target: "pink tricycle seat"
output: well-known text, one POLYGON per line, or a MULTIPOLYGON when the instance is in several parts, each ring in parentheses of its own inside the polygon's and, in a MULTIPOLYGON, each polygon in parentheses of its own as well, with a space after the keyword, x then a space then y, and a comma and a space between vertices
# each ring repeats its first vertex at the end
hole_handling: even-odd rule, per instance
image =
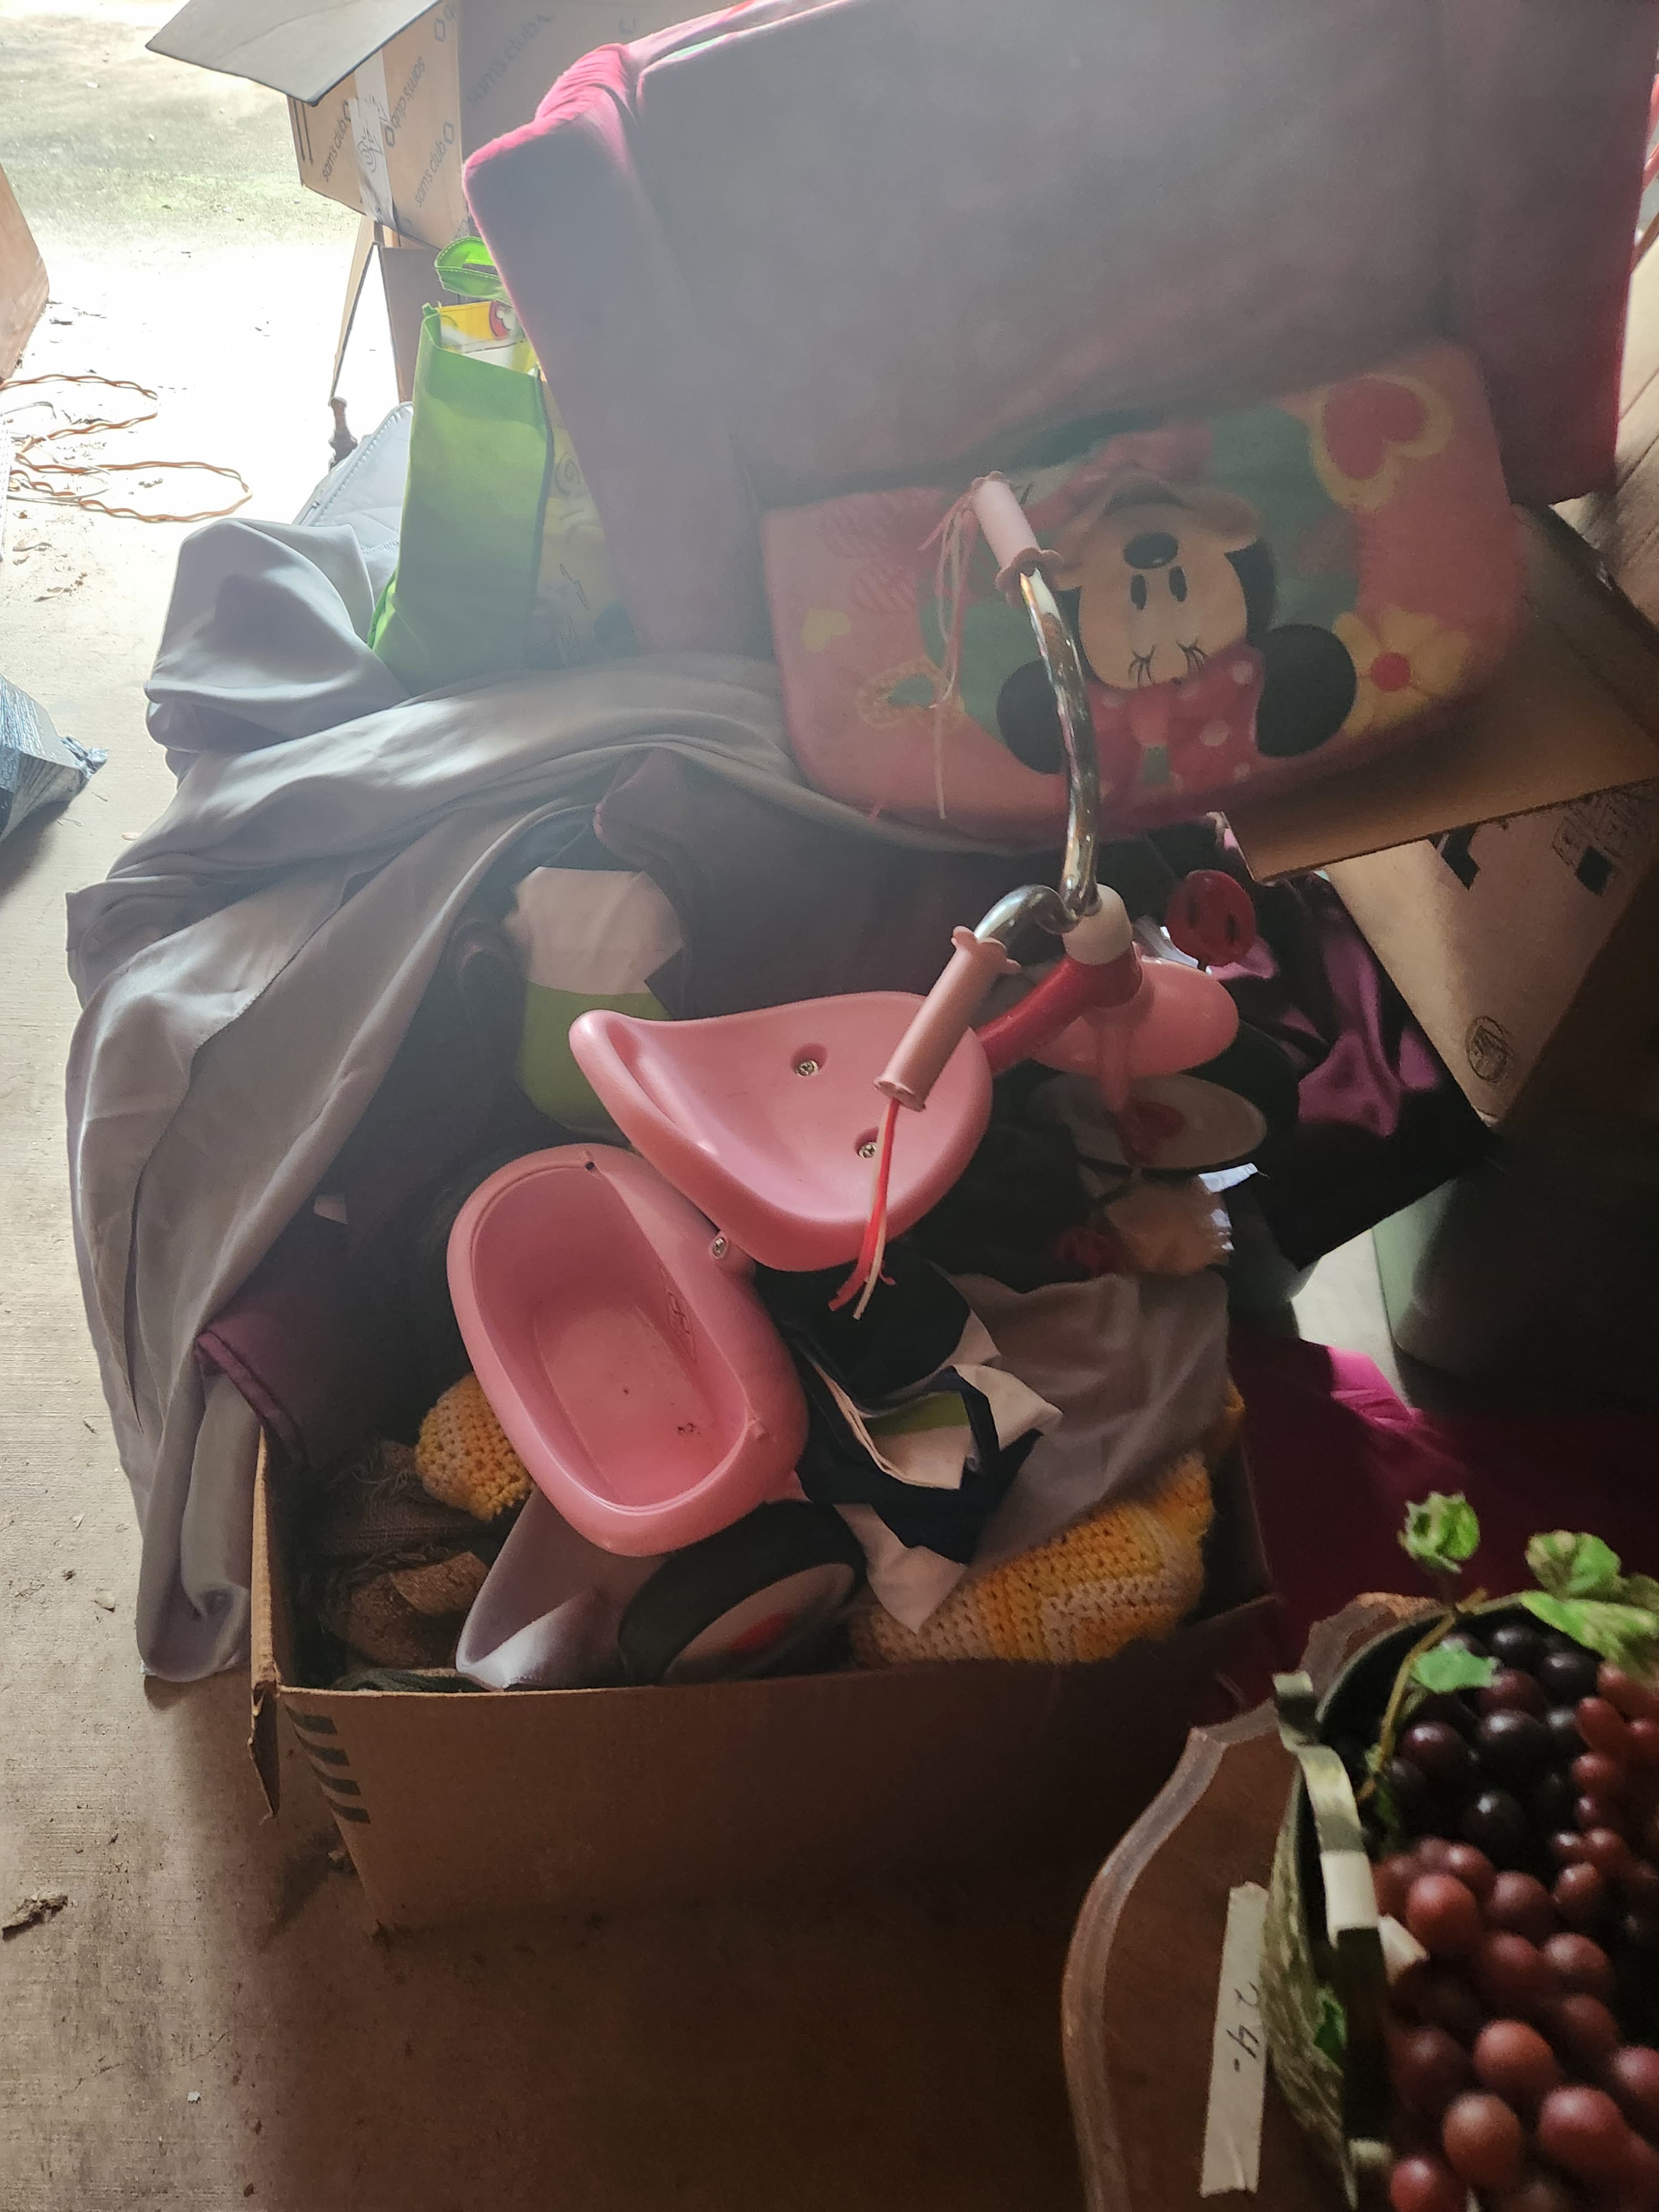
MULTIPOLYGON (((923 1001, 910 993, 871 993, 831 997, 720 1018, 672 1024, 640 1021, 603 1009, 582 1014, 570 1030, 570 1045, 585 1075, 632 1145, 741 1249, 768 1267, 804 1272, 852 1261, 858 1254, 871 1207, 872 1158, 884 1103, 874 1084, 923 1001)), ((942 1198, 964 1170, 990 1118, 991 1079, 983 1048, 970 1031, 953 1051, 922 1112, 900 1115, 887 1206, 890 1234, 899 1235, 942 1198)))

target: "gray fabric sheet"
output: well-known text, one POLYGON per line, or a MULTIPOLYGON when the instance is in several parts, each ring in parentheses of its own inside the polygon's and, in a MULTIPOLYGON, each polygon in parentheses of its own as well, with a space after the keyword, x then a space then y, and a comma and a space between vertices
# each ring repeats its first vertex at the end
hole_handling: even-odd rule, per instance
POLYGON ((494 858, 526 823, 597 799, 630 753, 663 744, 793 811, 902 848, 957 842, 860 815, 804 787, 783 745, 775 671, 769 665, 705 656, 659 657, 390 704, 335 728, 342 690, 368 680, 356 629, 369 582, 346 531, 239 522, 214 526, 187 543, 156 668, 164 737, 235 721, 264 749, 190 760, 173 804, 100 883, 69 900, 69 963, 83 1006, 68 1067, 69 1139, 76 1241, 88 1318, 143 1540, 136 1628, 147 1670, 186 1680, 236 1663, 246 1648, 253 1429, 228 1401, 206 1407, 194 1340, 304 1206, 380 1082, 459 915, 494 858))

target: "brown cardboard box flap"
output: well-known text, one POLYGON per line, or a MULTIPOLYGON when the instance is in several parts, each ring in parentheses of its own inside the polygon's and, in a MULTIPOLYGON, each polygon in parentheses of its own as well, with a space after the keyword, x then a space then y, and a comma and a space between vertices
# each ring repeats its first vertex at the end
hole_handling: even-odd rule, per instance
POLYGON ((250 1588, 250 1673, 251 1719, 249 1751, 270 1811, 275 1814, 280 1802, 280 1749, 277 1736, 278 1689, 292 1667, 291 1615, 284 1577, 281 1573, 267 1438, 262 1431, 256 1461, 250 1588))
POLYGON ((1555 517, 1527 518, 1528 628, 1499 677, 1487 690, 1420 740, 1369 763, 1228 817, 1253 872, 1263 880, 1399 847, 1462 826, 1560 805, 1594 792, 1647 781, 1659 773, 1659 660, 1649 626, 1605 579, 1582 543, 1555 517))
POLYGON ((428 0, 313 0, 297 6, 286 0, 190 0, 148 43, 148 50, 173 58, 258 82, 313 104, 431 5, 428 0))

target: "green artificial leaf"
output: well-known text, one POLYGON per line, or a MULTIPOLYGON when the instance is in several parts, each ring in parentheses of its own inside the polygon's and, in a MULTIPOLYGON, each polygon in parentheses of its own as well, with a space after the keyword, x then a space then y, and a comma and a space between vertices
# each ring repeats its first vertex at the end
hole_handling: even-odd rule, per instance
POLYGON ((1462 1492, 1449 1495, 1434 1492, 1426 1499, 1409 1505, 1400 1542, 1407 1553, 1419 1563, 1440 1571, 1455 1571, 1471 1557, 1480 1544, 1479 1520, 1462 1492))
POLYGON ((1545 1594, 1527 1593, 1521 1602, 1537 1618, 1638 1679, 1651 1680, 1659 1663, 1659 1611, 1612 1601, 1565 1599, 1545 1594))
POLYGON ((1488 1655, 1476 1653, 1461 1646, 1440 1644, 1419 1655, 1413 1665, 1412 1681, 1430 1693, 1444 1693, 1486 1687, 1498 1671, 1498 1662, 1488 1655))
POLYGON ((1659 1580, 1643 1575, 1632 1575, 1622 1577, 1619 1595, 1622 1602, 1659 1613, 1659 1580))
POLYGON ((1346 2014, 1339 1999, 1328 1985, 1321 1984, 1319 1990, 1321 2017, 1313 2036, 1314 2045, 1333 2063, 1340 2066, 1345 2057, 1346 2040, 1346 2014))
POLYGON ((1621 1597, 1620 1559, 1602 1540, 1591 1534, 1561 1530, 1534 1536, 1527 1548, 1527 1564, 1542 1589, 1555 1597, 1568 1599, 1605 1599, 1616 1601, 1621 1597))

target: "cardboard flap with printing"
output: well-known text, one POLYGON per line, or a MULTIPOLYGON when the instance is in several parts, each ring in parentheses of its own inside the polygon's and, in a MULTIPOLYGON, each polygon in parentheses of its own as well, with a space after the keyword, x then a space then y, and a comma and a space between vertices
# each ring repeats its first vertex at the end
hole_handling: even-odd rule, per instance
POLYGON ((1596 1034, 1563 1051, 1562 1026, 1585 999, 1585 978, 1599 974, 1623 941, 1622 925, 1650 889, 1659 848, 1659 783, 1594 793, 1561 807, 1484 822, 1330 867, 1331 883, 1477 1110, 1511 1125, 1524 1100, 1574 1098, 1578 1114, 1605 1121, 1650 1117, 1655 1107, 1639 1050, 1653 1024, 1651 963, 1642 944, 1632 945, 1634 969, 1613 979, 1613 1008, 1602 1007, 1596 1034))
POLYGON ((1466 825, 1562 805, 1597 791, 1646 781, 1659 773, 1659 656, 1654 632, 1605 578, 1579 539, 1554 517, 1525 517, 1529 618, 1520 644, 1492 685, 1421 740, 1322 783, 1313 783, 1278 799, 1230 812, 1230 822, 1253 872, 1262 880, 1407 845, 1466 825))

